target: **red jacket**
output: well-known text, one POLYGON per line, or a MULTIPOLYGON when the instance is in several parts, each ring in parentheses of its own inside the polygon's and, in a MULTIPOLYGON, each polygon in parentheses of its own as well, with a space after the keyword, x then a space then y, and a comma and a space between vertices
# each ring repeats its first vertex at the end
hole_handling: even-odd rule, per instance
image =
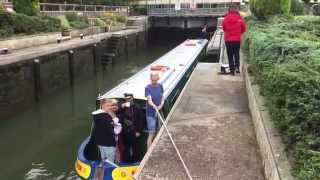
POLYGON ((228 42, 240 42, 241 40, 241 36, 246 30, 246 26, 244 21, 238 11, 236 11, 232 10, 234 11, 229 11, 224 18, 222 26, 223 26, 224 36, 225 41, 228 42))

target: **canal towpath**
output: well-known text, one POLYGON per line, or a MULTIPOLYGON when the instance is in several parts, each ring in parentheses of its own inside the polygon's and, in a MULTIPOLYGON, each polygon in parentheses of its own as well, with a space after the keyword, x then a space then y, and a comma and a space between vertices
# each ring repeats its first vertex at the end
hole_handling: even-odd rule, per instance
MULTIPOLYGON (((262 161, 259 155, 259 151, 249 110, 243 75, 242 74, 234 76, 218 74, 220 64, 199 63, 193 73, 181 96, 168 117, 168 128, 193 179, 208 180, 264 180, 262 161)), ((141 164, 141 169, 136 175, 138 179, 189 179, 180 160, 171 143, 169 137, 163 127, 141 164)))
POLYGON ((110 38, 113 34, 119 34, 120 36, 124 36, 140 32, 144 30, 140 28, 136 28, 134 29, 128 29, 122 30, 115 32, 109 32, 91 35, 86 36, 85 35, 83 39, 79 38, 75 38, 64 42, 44 45, 33 47, 25 48, 17 50, 13 50, 8 53, 10 54, 0 55, 0 66, 1 66, 28 60, 50 54, 75 48, 76 48, 92 44, 99 43, 101 40, 110 38))

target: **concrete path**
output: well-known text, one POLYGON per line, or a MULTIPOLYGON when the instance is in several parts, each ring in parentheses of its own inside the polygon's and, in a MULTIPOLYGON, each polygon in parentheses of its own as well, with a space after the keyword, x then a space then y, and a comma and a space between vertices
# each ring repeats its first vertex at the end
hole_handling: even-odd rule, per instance
MULTIPOLYGON (((263 180, 262 163, 259 156, 252 122, 249 113, 246 93, 244 83, 242 76, 218 75, 219 68, 219 64, 213 64, 199 63, 187 88, 182 96, 181 100, 175 109, 168 123, 168 127, 193 178, 203 180, 263 180)), ((152 152, 149 157, 146 163, 142 162, 143 168, 138 179, 161 179, 165 180, 178 179, 187 180, 188 178, 182 165, 174 149, 166 132, 162 130, 162 133, 157 140, 152 152)))
POLYGON ((91 44, 98 43, 103 39, 105 39, 111 37, 113 33, 114 34, 126 35, 136 33, 137 33, 143 30, 139 29, 127 29, 129 30, 125 30, 114 32, 110 32, 92 35, 86 36, 85 35, 84 39, 77 38, 66 41, 59 44, 56 43, 52 44, 43 45, 35 47, 27 48, 11 51, 11 53, 4 55, 0 55, 0 66, 18 62, 23 61, 29 60, 35 58, 49 54, 62 51, 89 45, 91 44))

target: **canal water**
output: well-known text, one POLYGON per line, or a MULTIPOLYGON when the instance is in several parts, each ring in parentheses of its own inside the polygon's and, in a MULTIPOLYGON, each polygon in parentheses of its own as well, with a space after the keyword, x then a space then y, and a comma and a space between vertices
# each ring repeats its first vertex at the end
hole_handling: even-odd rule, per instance
POLYGON ((100 71, 94 79, 86 80, 77 84, 72 88, 66 89, 53 96, 42 99, 40 103, 31 106, 25 109, 16 109, 16 116, 6 120, 2 120, 0 124, 0 135, 1 139, 0 152, 0 180, 8 179, 13 180, 26 179, 30 180, 39 179, 52 179, 56 180, 67 179, 69 180, 78 179, 74 170, 74 164, 78 148, 83 139, 89 134, 91 125, 91 118, 90 114, 95 108, 95 100, 98 94, 102 94, 132 75, 180 43, 180 41, 173 42, 155 45, 150 44, 146 49, 142 49, 135 53, 130 54, 129 58, 124 57, 116 61, 112 67, 108 67, 104 72, 100 71))

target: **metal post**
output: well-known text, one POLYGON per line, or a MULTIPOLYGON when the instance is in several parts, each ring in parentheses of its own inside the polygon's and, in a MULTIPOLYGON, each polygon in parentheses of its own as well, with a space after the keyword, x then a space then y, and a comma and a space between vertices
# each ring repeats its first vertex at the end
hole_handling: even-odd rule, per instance
POLYGON ((96 68, 97 64, 97 51, 96 47, 97 49, 97 44, 94 44, 93 47, 93 67, 94 75, 98 74, 97 73, 97 66, 96 68))
POLYGON ((68 56, 69 70, 70 86, 73 87, 74 83, 74 52, 73 50, 69 50, 68 52, 68 56))
POLYGON ((33 70, 34 74, 33 72, 34 78, 34 85, 35 91, 34 89, 35 94, 33 95, 35 95, 35 99, 37 102, 40 101, 41 89, 40 68, 40 61, 39 59, 35 59, 33 62, 33 70))

